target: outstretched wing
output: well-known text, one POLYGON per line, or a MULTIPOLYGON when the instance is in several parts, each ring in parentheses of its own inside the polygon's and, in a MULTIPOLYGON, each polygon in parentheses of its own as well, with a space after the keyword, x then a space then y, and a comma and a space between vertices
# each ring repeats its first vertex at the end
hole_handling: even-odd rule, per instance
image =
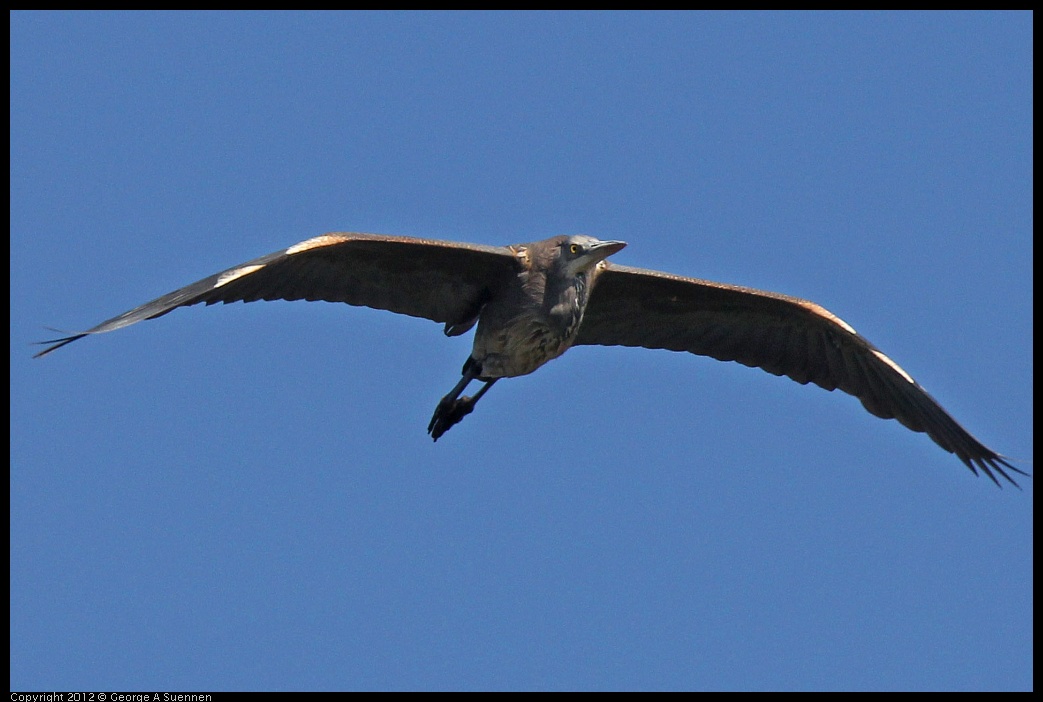
POLYGON ((811 382, 831 391, 838 388, 858 398, 869 412, 884 419, 894 418, 913 431, 925 432, 942 448, 957 455, 975 474, 979 468, 998 485, 994 472, 1017 486, 1005 469, 1027 475, 976 439, 943 409, 912 377, 841 319, 815 303, 795 297, 631 267, 610 265, 599 275, 575 344, 617 345, 683 351, 763 369, 776 375, 785 375, 802 384, 811 382))
POLYGON ((375 308, 446 323, 448 332, 450 325, 463 325, 475 318, 494 286, 516 272, 516 257, 506 248, 423 239, 355 233, 330 233, 301 242, 284 250, 239 265, 172 292, 104 322, 84 332, 41 343, 52 344, 34 356, 41 357, 84 336, 116 330, 147 319, 157 318, 181 306, 266 300, 321 300, 375 308))

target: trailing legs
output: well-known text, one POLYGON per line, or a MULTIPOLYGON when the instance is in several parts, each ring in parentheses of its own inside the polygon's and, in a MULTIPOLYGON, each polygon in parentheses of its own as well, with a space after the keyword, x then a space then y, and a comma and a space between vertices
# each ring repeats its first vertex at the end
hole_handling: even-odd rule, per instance
POLYGON ((463 376, 454 388, 440 400, 427 429, 433 440, 437 441, 441 436, 473 410, 475 404, 495 382, 497 378, 488 379, 483 381, 485 383, 475 395, 459 397, 472 380, 480 379, 480 364, 469 357, 463 368, 463 376))

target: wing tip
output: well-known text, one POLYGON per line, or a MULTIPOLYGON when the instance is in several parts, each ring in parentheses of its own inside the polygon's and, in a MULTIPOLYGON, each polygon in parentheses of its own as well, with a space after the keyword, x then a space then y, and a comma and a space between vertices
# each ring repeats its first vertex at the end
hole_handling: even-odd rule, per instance
POLYGON ((1003 484, 999 480, 996 475, 997 474, 1019 490, 1023 490, 1020 484, 1007 472, 1008 470, 1026 477, 1031 477, 1031 474, 1013 465, 1007 457, 990 451, 988 454, 976 456, 959 456, 962 462, 977 476, 979 468, 997 487, 1003 488, 1003 484))
POLYGON ((37 359, 49 354, 64 346, 88 335, 87 333, 80 333, 65 337, 56 339, 34 342, 33 345, 45 345, 49 344, 52 345, 35 354, 31 357, 37 359))

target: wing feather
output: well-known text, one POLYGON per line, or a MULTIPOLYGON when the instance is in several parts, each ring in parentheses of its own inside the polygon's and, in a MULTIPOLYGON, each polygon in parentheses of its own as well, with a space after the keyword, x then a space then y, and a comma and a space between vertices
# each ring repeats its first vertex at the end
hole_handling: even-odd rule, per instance
POLYGON ((517 264, 513 253, 507 248, 424 239, 355 233, 333 233, 317 237, 226 270, 162 296, 104 322, 84 332, 41 343, 51 344, 35 356, 40 357, 84 336, 116 330, 144 320, 157 318, 183 306, 265 300, 299 300, 339 302, 376 308, 453 325, 474 317, 495 286, 515 273, 517 264))
POLYGON ((1017 485, 1005 469, 1027 475, 972 436, 904 371, 846 323, 815 303, 784 295, 648 270, 608 264, 598 278, 575 343, 640 347, 688 352, 725 361, 735 361, 807 384, 811 382, 831 391, 837 388, 858 398, 869 413, 885 419, 894 418, 913 431, 927 433, 938 445, 955 455, 976 474, 978 468, 999 485, 996 474, 1017 485))

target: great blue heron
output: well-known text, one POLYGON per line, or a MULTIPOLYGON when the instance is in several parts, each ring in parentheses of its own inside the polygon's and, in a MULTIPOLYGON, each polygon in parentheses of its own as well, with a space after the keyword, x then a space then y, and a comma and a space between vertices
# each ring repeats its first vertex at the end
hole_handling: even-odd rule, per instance
POLYGON ((894 418, 913 431, 925 432, 941 447, 954 454, 976 475, 979 468, 999 486, 997 474, 1017 486, 1007 470, 1027 475, 972 436, 907 373, 840 318, 813 302, 780 294, 608 263, 606 259, 626 245, 578 234, 505 247, 357 233, 329 233, 229 269, 134 308, 87 331, 51 341, 38 358, 87 335, 112 331, 190 304, 266 300, 321 300, 382 309, 444 323, 446 336, 462 335, 477 323, 473 349, 463 367, 461 380, 439 403, 427 429, 435 441, 462 418, 499 378, 526 375, 574 345, 616 345, 688 352, 760 368, 805 384, 811 382, 831 391, 838 388, 858 398, 869 412, 881 418, 894 418), (485 382, 473 397, 460 397, 472 379, 485 382))

